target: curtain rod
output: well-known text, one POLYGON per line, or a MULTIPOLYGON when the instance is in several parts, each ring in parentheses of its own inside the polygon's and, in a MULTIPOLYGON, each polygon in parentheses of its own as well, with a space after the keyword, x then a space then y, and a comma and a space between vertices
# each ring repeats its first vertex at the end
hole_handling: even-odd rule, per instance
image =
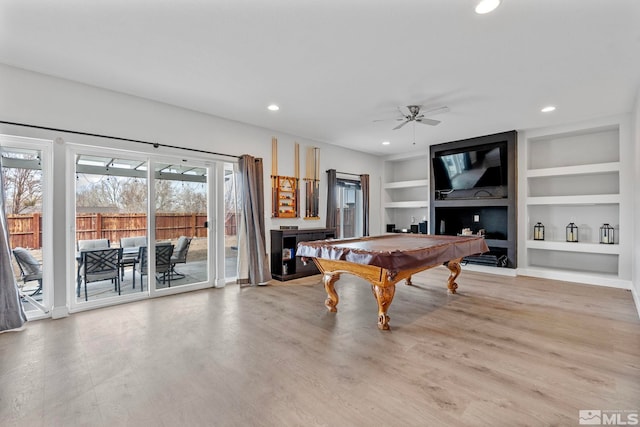
POLYGON ((233 155, 209 151, 185 147, 171 145, 154 142, 150 142, 141 140, 131 139, 113 136, 70 130, 49 127, 5 121, 0 120, 0 123, 4 124, 27 127, 44 130, 54 131, 93 137, 98 137, 108 139, 151 145, 155 148, 161 147, 172 148, 196 152, 216 155, 236 158, 240 158, 240 156, 233 155))
MULTIPOLYGON (((344 172, 336 171, 336 174, 350 175, 355 176, 361 176, 361 174, 350 173, 344 172)), ((329 172, 329 170, 325 171, 328 172, 329 172)))

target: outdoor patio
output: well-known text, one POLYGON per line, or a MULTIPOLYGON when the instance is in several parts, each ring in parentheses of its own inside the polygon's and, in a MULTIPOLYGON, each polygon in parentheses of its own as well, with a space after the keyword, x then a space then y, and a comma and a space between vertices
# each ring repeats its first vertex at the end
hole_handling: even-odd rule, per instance
MULTIPOLYGON (((207 239, 194 239, 187 257, 187 262, 176 265, 175 270, 185 276, 181 278, 171 279, 171 287, 175 287, 202 282, 207 280, 206 266, 207 254, 205 247, 207 239)), ((88 301, 117 297, 118 293, 113 284, 110 280, 88 283, 87 296, 88 301)), ((126 266, 124 272, 124 277, 120 282, 121 295, 124 295, 141 292, 140 284, 141 280, 139 272, 135 271, 135 290, 133 286, 133 266, 126 266)), ((236 278, 237 260, 237 247, 228 245, 225 249, 225 278, 236 278)), ((22 291, 29 294, 37 288, 37 282, 29 282, 25 285, 18 281, 22 291)), ((164 283, 160 280, 156 280, 156 289, 168 288, 168 281, 164 283)), ((27 301, 23 299, 23 306, 26 311, 37 310, 27 301)), ((144 275, 142 292, 147 292, 149 276, 144 275)), ((80 297, 76 297, 78 302, 84 302, 84 282, 80 289, 80 297)), ((32 296, 38 302, 42 302, 42 293, 32 296)), ((40 258, 40 251, 32 251, 36 257, 40 258)), ((19 271, 15 265, 15 272, 19 271)))
MULTIPOLYGON (((187 284, 197 283, 207 280, 206 273, 206 260, 200 260, 177 265, 175 269, 186 277, 177 279, 171 279, 171 287, 175 287, 187 284)), ((117 296, 118 294, 110 280, 94 282, 88 284, 87 292, 88 300, 91 301, 101 298, 105 298, 117 296)), ((141 291, 140 285, 141 279, 139 272, 135 271, 135 290, 133 287, 133 276, 134 272, 132 267, 126 267, 124 277, 120 284, 121 288, 121 295, 129 294, 141 291)), ((156 281, 156 288, 161 289, 169 286, 169 282, 162 283, 162 276, 158 275, 159 280, 156 281)), ((147 291, 149 277, 145 274, 143 282, 143 291, 147 291)), ((84 300, 84 284, 82 282, 79 300, 84 300)))

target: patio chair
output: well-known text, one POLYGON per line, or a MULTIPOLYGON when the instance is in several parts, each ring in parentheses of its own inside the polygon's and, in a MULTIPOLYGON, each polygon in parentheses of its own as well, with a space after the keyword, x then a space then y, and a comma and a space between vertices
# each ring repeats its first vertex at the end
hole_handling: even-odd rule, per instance
POLYGON ((192 239, 185 236, 180 236, 175 246, 173 254, 171 257, 171 269, 170 274, 172 279, 180 279, 185 277, 185 275, 176 271, 174 266, 178 263, 186 263, 187 254, 191 243, 192 239))
MULTIPOLYGON (((156 245, 156 280, 160 281, 159 274, 161 275, 162 284, 168 282, 168 286, 171 287, 171 277, 170 273, 171 269, 171 257, 175 246, 167 243, 164 244, 160 243, 156 245)), ((145 245, 139 248, 139 253, 137 261, 134 267, 133 281, 135 287, 135 272, 138 271, 140 275, 141 281, 140 290, 143 291, 143 276, 148 275, 148 249, 145 245)))
MULTIPOLYGON (((121 280, 124 280, 124 270, 125 266, 134 266, 137 261, 139 252, 139 248, 147 245, 147 241, 146 236, 137 236, 133 237, 124 237, 120 239, 120 246, 123 250, 123 254, 121 262, 121 280)), ((135 282, 133 287, 135 289, 135 282)))
POLYGON ((24 284, 31 281, 38 281, 38 286, 36 290, 32 292, 29 296, 34 296, 42 291, 42 270, 41 265, 32 255, 27 249, 20 247, 16 247, 13 251, 15 259, 19 267, 21 276, 20 278, 24 284))
POLYGON ((77 240, 77 251, 76 255, 77 265, 77 286, 76 293, 78 298, 80 297, 81 289, 81 284, 82 280, 81 273, 82 263, 81 252, 90 250, 99 249, 105 249, 110 248, 110 241, 107 239, 89 239, 85 240, 77 240))
POLYGON ((80 273, 85 285, 85 301, 88 301, 87 290, 87 284, 93 282, 111 280, 114 285, 114 290, 117 290, 119 296, 121 294, 120 283, 120 263, 122 256, 122 248, 109 248, 103 249, 90 250, 81 252, 81 260, 82 265, 80 269, 80 273))

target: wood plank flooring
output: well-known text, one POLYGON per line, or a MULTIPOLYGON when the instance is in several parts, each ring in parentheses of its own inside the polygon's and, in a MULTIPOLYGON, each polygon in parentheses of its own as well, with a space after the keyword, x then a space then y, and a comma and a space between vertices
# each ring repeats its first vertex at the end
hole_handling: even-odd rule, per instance
POLYGON ((318 276, 261 287, 228 286, 75 314, 65 319, 30 322, 23 331, 0 334, 0 423, 4 426, 127 426, 449 426, 578 425, 578 409, 640 410, 640 322, 629 291, 522 277, 514 278, 464 271, 458 279, 459 295, 446 295, 447 268, 441 267, 415 275, 413 287, 400 283, 389 311, 391 331, 381 331, 376 328, 377 305, 367 282, 345 274, 335 285, 340 298, 337 313, 329 313, 323 304, 326 295, 318 276))

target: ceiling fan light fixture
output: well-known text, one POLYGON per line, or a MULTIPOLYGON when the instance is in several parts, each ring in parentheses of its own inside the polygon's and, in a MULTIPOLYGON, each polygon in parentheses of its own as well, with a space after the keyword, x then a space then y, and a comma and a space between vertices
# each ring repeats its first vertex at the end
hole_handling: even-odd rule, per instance
POLYGON ((474 11, 478 14, 484 14, 489 13, 496 9, 500 4, 502 0, 481 0, 477 5, 474 11))
POLYGON ((270 104, 267 108, 268 110, 273 111, 278 111, 280 109, 278 105, 274 104, 270 104))
POLYGON ((556 107, 551 105, 547 106, 546 106, 540 110, 542 111, 540 112, 547 113, 552 112, 556 110, 556 107))

